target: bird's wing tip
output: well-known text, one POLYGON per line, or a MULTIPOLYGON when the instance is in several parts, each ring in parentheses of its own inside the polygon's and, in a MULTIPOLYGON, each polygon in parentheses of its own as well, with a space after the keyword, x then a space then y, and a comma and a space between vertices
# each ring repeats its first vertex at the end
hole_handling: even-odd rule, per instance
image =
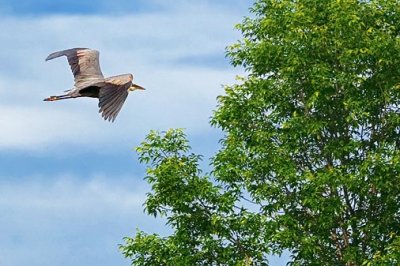
POLYGON ((73 48, 71 49, 70 49, 54 52, 47 56, 48 57, 44 60, 46 61, 59 57, 64 56, 68 56, 72 55, 70 54, 80 50, 92 50, 89 48, 73 48))
POLYGON ((59 57, 63 55, 62 51, 60 52, 56 52, 52 53, 46 57, 45 61, 48 61, 55 58, 59 57))

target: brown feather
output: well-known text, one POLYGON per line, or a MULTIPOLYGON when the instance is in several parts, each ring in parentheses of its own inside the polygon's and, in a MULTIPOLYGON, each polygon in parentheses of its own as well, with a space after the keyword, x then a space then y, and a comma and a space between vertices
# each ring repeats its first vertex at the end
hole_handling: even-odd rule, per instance
POLYGON ((75 88, 84 88, 97 83, 104 81, 99 62, 99 51, 86 48, 74 48, 71 49, 60 51, 50 54, 46 59, 46 61, 62 56, 66 56, 71 69, 74 76, 75 84, 75 88))

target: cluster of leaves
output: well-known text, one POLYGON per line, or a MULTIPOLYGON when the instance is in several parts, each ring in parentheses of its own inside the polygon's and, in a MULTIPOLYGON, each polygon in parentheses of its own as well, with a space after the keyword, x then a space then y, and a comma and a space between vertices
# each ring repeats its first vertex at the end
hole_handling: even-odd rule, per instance
POLYGON ((212 161, 214 182, 207 176, 202 176, 198 166, 199 156, 190 154, 186 139, 179 130, 169 131, 163 135, 152 132, 139 149, 141 161, 150 164, 147 180, 153 185, 153 193, 149 195, 146 205, 148 213, 165 215, 174 230, 174 235, 164 238, 139 232, 134 239, 128 238, 122 249, 135 265, 209 265, 258 264, 267 263, 266 255, 270 253, 279 254, 286 249, 292 253, 291 265, 399 265, 400 206, 400 85, 400 2, 395 0, 257 0, 251 10, 254 16, 243 21, 238 27, 244 39, 229 47, 227 53, 234 66, 243 65, 249 74, 236 85, 225 87, 226 94, 218 98, 219 105, 210 123, 226 132, 221 148, 212 161))
POLYGON ((374 255, 372 260, 368 260, 364 261, 363 266, 378 266, 395 265, 399 265, 400 263, 400 237, 398 236, 393 238, 393 241, 385 246, 385 251, 382 255, 379 251, 374 255))
POLYGON ((221 187, 213 184, 208 176, 202 175, 199 165, 200 156, 188 153, 190 148, 182 130, 177 129, 168 131, 163 134, 153 131, 147 136, 146 140, 137 150, 140 155, 140 161, 149 165, 146 178, 152 186, 152 192, 148 194, 145 204, 147 213, 155 216, 159 215, 167 217, 167 224, 176 230, 172 235, 164 238, 155 234, 149 235, 141 231, 137 232, 135 238, 125 238, 126 244, 120 247, 125 256, 130 257, 133 265, 201 265, 247 263, 250 259, 257 258, 264 262, 263 253, 259 251, 260 247, 259 238, 262 232, 258 232, 262 222, 258 217, 244 209, 233 209, 235 198, 228 193, 222 193, 221 187), (244 231, 255 236, 244 239, 238 234, 244 231))

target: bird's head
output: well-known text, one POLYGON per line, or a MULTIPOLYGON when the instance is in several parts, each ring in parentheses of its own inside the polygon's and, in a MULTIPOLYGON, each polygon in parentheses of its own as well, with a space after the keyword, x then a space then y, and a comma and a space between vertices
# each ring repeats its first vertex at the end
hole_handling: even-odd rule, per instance
POLYGON ((129 91, 140 90, 144 90, 146 89, 136 84, 132 83, 131 88, 130 86, 129 91))

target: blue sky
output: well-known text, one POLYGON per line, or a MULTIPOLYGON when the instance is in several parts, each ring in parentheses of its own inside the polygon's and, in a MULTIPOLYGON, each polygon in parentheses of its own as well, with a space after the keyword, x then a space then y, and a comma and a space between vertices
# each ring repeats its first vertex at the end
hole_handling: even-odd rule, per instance
POLYGON ((143 203, 149 187, 143 180, 145 166, 138 164, 134 149, 151 129, 185 128, 195 151, 209 157, 218 149, 219 131, 210 127, 208 122, 216 103, 215 97, 223 92, 221 85, 235 83, 235 75, 242 74, 242 70, 232 68, 224 55, 224 47, 241 38, 233 28, 247 13, 252 1, 248 0, 199 1, 125 0, 106 1, 50 0, 0 0, 0 161, 0 265, 28 265, 33 266, 60 265, 130 265, 119 252, 118 247, 124 236, 132 236, 137 228, 150 232, 168 233, 163 221, 143 214, 143 203), (93 98, 47 103, 41 99, 72 87, 73 79, 65 58, 44 62, 45 57, 52 52, 73 47, 91 47, 101 51, 100 59, 103 72, 106 76, 133 72, 137 83, 147 88, 145 92, 134 93, 129 96, 115 123, 104 122, 97 112, 97 102, 93 98))

